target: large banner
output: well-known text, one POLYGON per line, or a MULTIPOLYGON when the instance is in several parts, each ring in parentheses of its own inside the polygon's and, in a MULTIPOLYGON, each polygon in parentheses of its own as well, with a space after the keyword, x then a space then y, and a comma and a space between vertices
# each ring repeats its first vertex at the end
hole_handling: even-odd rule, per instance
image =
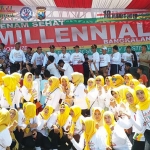
POLYGON ((73 50, 73 46, 79 45, 82 53, 86 53, 91 54, 90 47, 93 43, 98 45, 98 50, 101 54, 101 47, 105 45, 108 47, 108 53, 112 52, 112 45, 118 45, 121 53, 124 53, 126 45, 131 45, 136 52, 140 52, 141 48, 141 45, 147 45, 150 51, 150 20, 130 21, 107 22, 105 23, 100 22, 96 17, 92 19, 87 19, 65 20, 66 21, 60 20, 43 21, 31 22, 9 23, 4 23, 0 24, 0 42, 5 43, 7 51, 13 49, 15 41, 20 41, 22 44, 22 49, 26 50, 27 46, 29 46, 35 49, 39 46, 42 46, 43 50, 50 50, 48 48, 51 44, 55 45, 58 53, 60 53, 60 46, 67 46, 67 49, 71 54, 73 50))

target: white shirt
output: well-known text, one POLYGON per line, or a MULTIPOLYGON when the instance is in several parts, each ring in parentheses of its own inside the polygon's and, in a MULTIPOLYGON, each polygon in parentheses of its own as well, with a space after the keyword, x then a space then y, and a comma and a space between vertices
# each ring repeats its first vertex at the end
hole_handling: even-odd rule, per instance
POLYGON ((31 64, 34 64, 35 61, 36 65, 43 65, 44 55, 45 54, 41 53, 40 54, 36 52, 35 52, 32 57, 31 62, 31 64))
POLYGON ((84 62, 85 60, 83 54, 79 52, 80 53, 73 53, 71 56, 70 61, 71 61, 73 65, 80 65, 84 63, 79 63, 77 62, 79 61, 83 61, 84 62))
POLYGON ((103 55, 104 54, 100 55, 100 67, 104 67, 109 65, 107 64, 110 63, 110 55, 107 54, 103 55))
MULTIPOLYGON (((95 62, 95 66, 97 67, 97 70, 99 70, 99 64, 100 60, 99 53, 96 51, 97 52, 93 53, 92 58, 93 62, 95 62)), ((93 63, 91 63, 91 68, 94 72, 95 70, 95 68, 93 63)))
POLYGON ((133 63, 132 62, 133 54, 131 53, 126 53, 128 52, 124 53, 123 52, 122 59, 126 62, 131 63, 131 68, 133 63))
POLYGON ((47 64, 48 58, 47 56, 48 55, 48 56, 52 56, 56 59, 54 59, 54 63, 57 64, 58 62, 58 55, 55 53, 47 52, 47 54, 46 56, 46 53, 44 57, 43 66, 45 66, 47 64))
POLYGON ((35 88, 37 92, 37 100, 40 101, 41 95, 40 88, 40 84, 42 79, 40 78, 36 78, 33 83, 33 85, 35 88))
POLYGON ((62 69, 65 70, 64 73, 64 75, 68 77, 71 82, 72 79, 71 74, 74 72, 72 67, 71 67, 69 63, 65 63, 62 69))
POLYGON ((76 105, 80 106, 81 109, 87 109, 86 97, 86 93, 84 92, 85 86, 83 83, 81 83, 76 87, 75 88, 73 94, 74 92, 74 105, 76 105))
POLYGON ((52 74, 58 78, 62 77, 61 76, 59 72, 54 63, 54 62, 50 64, 47 66, 47 70, 51 73, 49 74, 52 74))
POLYGON ((24 113, 22 109, 21 108, 18 112, 18 126, 22 127, 24 130, 27 126, 25 123, 25 117, 24 113))
MULTIPOLYGON (((106 150, 106 137, 104 133, 105 133, 105 131, 99 130, 97 130, 97 131, 92 137, 90 140, 89 144, 90 150, 106 150)), ((71 139, 71 143, 72 142, 74 147, 78 150, 83 150, 85 146, 85 142, 84 133, 83 133, 80 138, 80 140, 78 144, 73 137, 72 141, 71 139)))
POLYGON ((118 52, 114 53, 111 57, 111 64, 115 64, 119 65, 121 62, 121 54, 118 52))
POLYGON ((61 53, 60 55, 59 53, 59 60, 63 60, 65 63, 69 63, 70 61, 70 57, 72 56, 68 53, 64 53, 66 54, 61 53))
POLYGON ((12 49, 10 53, 9 59, 11 63, 18 62, 22 62, 22 60, 25 64, 26 62, 26 58, 24 52, 21 50, 12 49))
POLYGON ((9 131, 7 127, 5 130, 4 128, 4 130, 0 132, 0 150, 6 150, 6 148, 10 146, 12 142, 12 139, 9 131))

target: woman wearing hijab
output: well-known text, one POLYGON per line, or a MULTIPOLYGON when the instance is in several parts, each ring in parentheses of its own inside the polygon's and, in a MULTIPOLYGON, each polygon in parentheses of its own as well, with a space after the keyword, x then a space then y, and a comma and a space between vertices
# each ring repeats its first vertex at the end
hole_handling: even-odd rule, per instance
POLYGON ((4 108, 0 109, 0 149, 2 150, 6 150, 6 148, 10 146, 12 142, 12 140, 8 127, 10 123, 10 115, 9 111, 4 108))
POLYGON ((96 125, 96 129, 101 129, 99 128, 103 127, 103 118, 104 110, 99 107, 94 107, 92 110, 92 117, 94 120, 96 125))
POLYGON ((130 87, 133 89, 138 85, 141 83, 136 79, 131 79, 130 83, 130 87))
POLYGON ((68 104, 70 106, 72 106, 73 102, 73 95, 74 85, 73 84, 69 82, 69 78, 66 76, 62 76, 61 79, 61 86, 62 90, 65 95, 65 101, 64 102, 68 104))
POLYGON ((87 89, 86 91, 85 89, 86 97, 86 102, 88 106, 88 109, 90 110, 89 114, 90 113, 92 112, 92 108, 95 106, 96 106, 100 103, 102 102, 98 101, 98 90, 96 89, 95 80, 94 78, 89 78, 87 84, 88 84, 87 89))
POLYGON ((92 149, 97 150, 106 150, 105 135, 97 130, 96 127, 95 121, 90 117, 86 117, 82 122, 83 130, 83 132, 80 138, 79 143, 76 142, 72 135, 73 134, 68 134, 68 137, 71 141, 74 147, 78 150, 88 150, 92 149))
MULTIPOLYGON (((125 129, 128 129, 132 127, 132 132, 130 136, 129 137, 130 140, 133 145, 132 146, 132 150, 144 150, 145 144, 145 139, 143 134, 141 133, 143 132, 138 131, 138 130, 130 121, 125 118, 125 120, 123 117, 119 117, 115 115, 115 117, 117 121, 118 124, 125 129)), ((134 90, 129 88, 130 89, 126 89, 124 95, 125 93, 127 104, 128 102, 128 108, 129 108, 128 112, 133 120, 136 121, 136 113, 137 109, 136 105, 137 105, 139 101, 137 99, 136 94, 134 90)))
POLYGON ((116 74, 112 76, 113 87, 118 87, 124 84, 124 80, 122 76, 120 74, 116 74))
POLYGON ((1 98, 0 103, 1 107, 4 108, 8 109, 13 105, 12 100, 12 98, 11 93, 15 91, 16 89, 16 85, 17 85, 15 77, 14 77, 11 75, 6 75, 2 78, 3 80, 3 84, 0 89, 0 100, 1 98))
POLYGON ((14 150, 18 150, 19 146, 18 142, 15 137, 14 132, 15 131, 18 124, 18 111, 16 109, 12 108, 9 110, 10 116, 10 120, 9 129, 11 137, 13 141, 12 143, 13 143, 10 148, 10 149, 14 150))
POLYGON ((75 72, 71 75, 72 77, 72 81, 75 87, 73 92, 74 100, 74 105, 76 105, 80 107, 82 111, 82 115, 85 116, 88 109, 87 109, 88 107, 86 101, 86 93, 84 92, 85 88, 85 85, 83 84, 84 82, 83 74, 76 72, 75 72))
POLYGON ((133 76, 132 75, 128 73, 129 74, 125 74, 124 77, 124 84, 128 86, 130 86, 130 82, 133 78, 133 76))
POLYGON ((107 150, 113 150, 111 149, 118 150, 131 150, 132 145, 131 144, 123 128, 122 128, 115 122, 113 113, 108 111, 107 110, 104 114, 104 118, 103 116, 104 122, 104 127, 107 133, 107 150))
POLYGON ((104 80, 103 76, 99 75, 100 76, 97 76, 95 80, 96 82, 96 87, 100 87, 99 86, 103 87, 104 85, 104 80))
POLYGON ((81 119, 82 121, 84 117, 83 117, 81 113, 81 108, 79 106, 75 106, 75 105, 71 107, 70 110, 70 114, 72 118, 72 123, 69 133, 71 133, 76 141, 77 142, 79 142, 80 136, 82 133, 82 126, 81 119))
POLYGON ((14 76, 16 79, 17 86, 15 92, 13 94, 13 107, 17 108, 18 110, 20 107, 20 103, 23 96, 21 91, 20 86, 21 74, 16 72, 17 73, 13 73, 12 76, 14 76))
POLYGON ((72 119, 70 115, 69 116, 70 112, 70 109, 67 104, 63 103, 60 106, 60 110, 57 117, 57 121, 55 125, 53 125, 54 132, 52 133, 54 134, 49 134, 49 138, 52 139, 51 144, 53 145, 53 149, 58 149, 58 145, 60 145, 59 150, 70 150, 70 149, 72 145, 68 138, 67 137, 66 133, 69 132, 71 125, 72 119), (58 137, 57 140, 58 141, 53 141, 53 136, 58 137))
POLYGON ((3 79, 2 79, 6 74, 2 71, 0 71, 0 86, 4 85, 3 84, 3 79))
POLYGON ((150 148, 150 120, 149 122, 150 114, 150 94, 147 88, 146 87, 146 86, 139 84, 141 85, 136 86, 135 89, 136 95, 139 102, 138 101, 137 108, 136 117, 136 121, 132 119, 132 117, 131 116, 126 114, 135 127, 140 131, 145 131, 144 134, 146 142, 145 145, 145 150, 149 150, 150 148))
POLYGON ((45 97, 46 95, 45 106, 48 105, 52 106, 53 107, 55 111, 59 110, 59 103, 60 99, 64 99, 65 97, 65 95, 61 92, 59 79, 56 77, 53 76, 48 79, 49 83, 47 84, 46 85, 43 91, 42 92, 45 97))

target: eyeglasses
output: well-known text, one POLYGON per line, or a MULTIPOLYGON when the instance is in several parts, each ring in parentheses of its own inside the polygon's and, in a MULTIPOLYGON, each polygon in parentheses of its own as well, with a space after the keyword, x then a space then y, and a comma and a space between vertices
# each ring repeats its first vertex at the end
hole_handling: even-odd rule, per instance
POLYGON ((95 81, 102 81, 100 80, 96 79, 98 80, 95 81))
POLYGON ((112 78, 112 81, 116 81, 117 79, 116 78, 112 78))

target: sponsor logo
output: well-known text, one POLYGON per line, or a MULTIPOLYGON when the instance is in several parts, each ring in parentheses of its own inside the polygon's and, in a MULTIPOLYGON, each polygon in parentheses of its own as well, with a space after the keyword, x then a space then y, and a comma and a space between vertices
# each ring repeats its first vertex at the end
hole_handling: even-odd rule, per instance
POLYGON ((25 20, 30 20, 32 17, 33 16, 33 12, 31 8, 27 7, 23 7, 20 11, 20 17, 25 20))
POLYGON ((46 7, 37 7, 36 10, 36 18, 40 20, 42 20, 46 18, 46 7))

